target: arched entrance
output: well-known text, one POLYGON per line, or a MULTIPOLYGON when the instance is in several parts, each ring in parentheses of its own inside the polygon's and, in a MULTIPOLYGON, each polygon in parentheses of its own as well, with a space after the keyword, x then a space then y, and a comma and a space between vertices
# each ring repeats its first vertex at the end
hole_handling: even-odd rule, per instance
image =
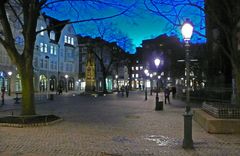
POLYGON ((68 80, 68 84, 67 82, 68 86, 68 90, 74 90, 74 78, 70 77, 68 80))
POLYGON ((0 88, 5 87, 6 90, 7 82, 7 78, 6 80, 7 76, 6 73, 4 71, 0 71, 0 88))
POLYGON ((52 91, 56 90, 56 78, 53 74, 50 78, 49 84, 50 86, 50 91, 52 91))
POLYGON ((43 92, 47 90, 47 79, 45 75, 40 75, 39 78, 39 88, 40 92, 43 92))

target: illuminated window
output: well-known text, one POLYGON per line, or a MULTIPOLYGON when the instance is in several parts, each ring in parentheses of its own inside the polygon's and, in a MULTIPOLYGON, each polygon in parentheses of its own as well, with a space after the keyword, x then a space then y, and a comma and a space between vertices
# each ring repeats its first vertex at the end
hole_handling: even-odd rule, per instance
POLYGON ((134 74, 132 74, 132 78, 134 78, 134 74))
MULTIPOLYGON (((42 36, 44 36, 44 31, 41 31, 40 34, 42 36)), ((45 28, 42 26, 41 25, 40 30, 43 30, 45 28)))
POLYGON ((134 67, 132 67, 132 70, 134 70, 134 67))
POLYGON ((57 55, 57 46, 55 46, 54 49, 54 55, 57 55))
POLYGON ((71 38, 71 44, 74 45, 74 38, 71 38))
POLYGON ((47 44, 45 44, 44 48, 44 52, 47 53, 47 44))
POLYGON ((140 70, 144 69, 143 68, 143 66, 140 66, 140 70))
POLYGON ((44 47, 44 44, 42 43, 40 43, 40 51, 43 52, 44 50, 43 51, 44 47))
POLYGON ((67 43, 67 36, 65 34, 64 38, 64 42, 67 43))
POLYGON ((54 31, 51 31, 50 34, 50 39, 55 40, 55 35, 54 31))
POLYGON ((67 43, 69 43, 70 45, 71 41, 71 39, 68 35, 68 39, 67 43))
POLYGON ((136 70, 139 70, 139 67, 136 67, 136 70))
POLYGON ((54 52, 54 48, 51 44, 50 49, 50 54, 53 54, 54 52))

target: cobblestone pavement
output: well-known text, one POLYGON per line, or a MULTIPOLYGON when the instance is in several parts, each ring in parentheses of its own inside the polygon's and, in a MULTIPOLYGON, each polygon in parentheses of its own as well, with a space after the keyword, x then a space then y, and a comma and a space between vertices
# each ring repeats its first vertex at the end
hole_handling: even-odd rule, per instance
MULTIPOLYGON (((206 133, 197 123, 193 121, 193 132, 194 150, 185 150, 182 148, 183 130, 183 118, 184 108, 175 106, 180 102, 176 100, 172 100, 173 105, 164 105, 164 111, 155 111, 155 96, 149 96, 147 101, 144 101, 144 92, 130 92, 129 99, 116 94, 98 97, 89 96, 55 96, 53 101, 45 103, 41 103, 36 105, 39 114, 54 114, 62 117, 64 121, 50 126, 25 128, 0 127, 0 155, 7 156, 160 156, 164 155, 171 156, 179 155, 188 156, 234 156, 240 155, 240 135, 220 135, 206 133)), ((18 114, 20 109, 12 110, 0 111, 0 115, 7 115, 12 113, 18 114)))

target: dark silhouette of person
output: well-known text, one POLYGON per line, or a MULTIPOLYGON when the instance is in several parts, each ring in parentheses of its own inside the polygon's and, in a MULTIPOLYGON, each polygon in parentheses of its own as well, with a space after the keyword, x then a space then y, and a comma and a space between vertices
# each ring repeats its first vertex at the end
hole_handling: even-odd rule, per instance
POLYGON ((5 92, 5 88, 6 87, 2 86, 1 91, 2 104, 3 106, 4 104, 4 100, 5 92))
POLYGON ((129 93, 129 87, 127 86, 125 86, 126 97, 128 97, 129 93))
POLYGON ((166 104, 168 100, 168 104, 170 104, 170 100, 169 95, 170 95, 170 91, 168 87, 166 87, 164 91, 165 99, 165 104, 166 104))
POLYGON ((172 97, 175 98, 176 92, 176 87, 174 87, 176 86, 172 87, 172 97))
POLYGON ((122 84, 121 88, 122 98, 124 95, 124 86, 122 84))

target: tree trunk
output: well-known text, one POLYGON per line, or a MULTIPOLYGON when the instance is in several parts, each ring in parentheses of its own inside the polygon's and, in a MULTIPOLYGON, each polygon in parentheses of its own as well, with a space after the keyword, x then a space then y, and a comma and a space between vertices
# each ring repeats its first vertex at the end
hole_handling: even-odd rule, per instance
POLYGON ((106 76, 107 78, 106 74, 107 75, 104 71, 103 74, 103 92, 106 93, 107 93, 107 89, 106 84, 107 86, 106 81, 106 76))
POLYGON ((240 106, 240 71, 236 71, 235 73, 236 83, 236 104, 240 106))
POLYGON ((21 77, 22 83, 22 115, 34 115, 36 114, 35 110, 34 99, 34 95, 33 78, 33 72, 32 61, 29 59, 24 66, 25 67, 20 68, 19 73, 21 77))

